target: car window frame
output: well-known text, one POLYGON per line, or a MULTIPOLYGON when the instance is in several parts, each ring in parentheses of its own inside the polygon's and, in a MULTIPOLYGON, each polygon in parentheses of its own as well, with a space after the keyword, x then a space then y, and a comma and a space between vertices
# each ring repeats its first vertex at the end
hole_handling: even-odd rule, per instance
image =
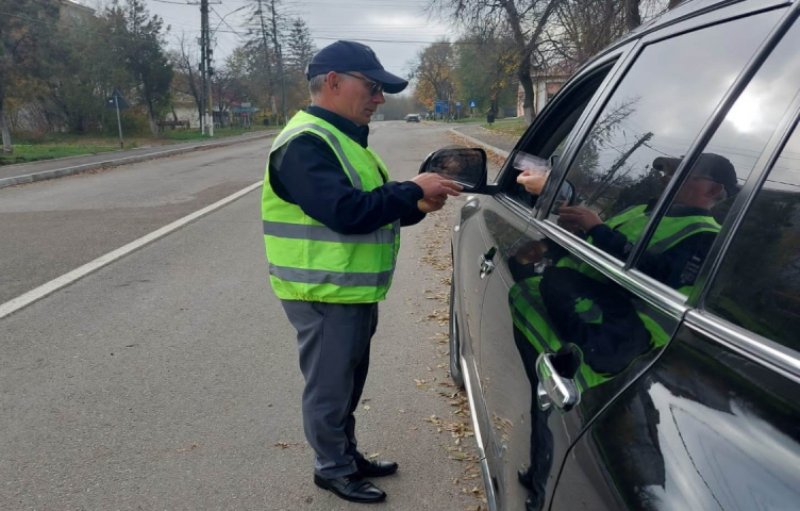
POLYGON ((564 85, 556 96, 545 107, 520 138, 506 159, 497 177, 496 181, 499 191, 496 198, 524 215, 535 217, 540 209, 540 205, 547 202, 549 193, 554 195, 549 182, 556 180, 560 181, 559 173, 566 173, 565 161, 572 159, 570 152, 575 150, 577 140, 582 140, 586 129, 589 125, 588 120, 593 119, 596 114, 594 110, 602 103, 609 89, 617 80, 618 73, 625 68, 625 62, 636 44, 632 43, 608 53, 582 68, 564 85), (530 144, 532 139, 540 136, 543 130, 548 128, 554 118, 560 116, 566 101, 570 101, 579 88, 596 77, 597 73, 609 68, 599 86, 594 92, 571 130, 566 136, 567 142, 562 156, 551 172, 551 177, 536 202, 533 206, 523 203, 509 192, 517 186, 516 179, 517 172, 514 168, 514 160, 519 153, 530 144))
MULTIPOLYGON (((790 26, 792 22, 792 12, 798 9, 798 3, 788 8, 783 5, 758 10, 743 16, 738 14, 727 17, 719 17, 694 23, 688 28, 682 25, 643 36, 624 59, 625 66, 614 75, 620 75, 609 89, 605 90, 601 101, 593 106, 591 119, 582 126, 579 140, 573 141, 568 162, 565 157, 559 174, 547 184, 546 191, 550 192, 550 200, 540 202, 542 209, 534 220, 536 228, 568 251, 629 291, 639 296, 663 312, 674 317, 683 316, 696 302, 696 296, 702 289, 707 279, 700 280, 719 256, 719 246, 729 238, 732 219, 738 217, 748 191, 743 189, 734 202, 725 223, 700 271, 694 293, 688 297, 640 272, 634 268, 640 256, 671 201, 687 176, 693 162, 724 119, 728 111, 790 26), (735 80, 721 98, 717 106, 690 146, 690 150, 675 174, 680 176, 671 182, 661 196, 645 232, 625 261, 621 261, 562 228, 548 218, 556 192, 561 186, 568 169, 606 103, 645 49, 650 45, 687 33, 780 9, 786 10, 767 34, 761 44, 741 69, 735 80)), ((762 174, 764 168, 753 168, 751 177, 762 174)))
MULTIPOLYGON (((730 348, 800 383, 800 352, 781 343, 729 321, 706 307, 706 301, 732 243, 736 233, 744 220, 774 165, 780 158, 786 144, 792 136, 800 133, 800 95, 798 95, 774 132, 764 152, 757 162, 756 166, 740 192, 742 196, 741 206, 723 227, 725 236, 720 233, 720 238, 712 247, 713 261, 709 260, 698 278, 703 277, 703 281, 694 296, 697 301, 696 308, 687 314, 687 323, 689 327, 713 338, 730 348)), ((800 12, 798 12, 798 20, 794 23, 800 23, 800 12)), ((799 3, 796 10, 800 11, 799 3)))
MULTIPOLYGON (((638 275, 644 275, 635 268, 666 211, 685 182, 698 157, 712 139, 732 108, 780 42, 800 15, 800 5, 796 4, 789 8, 782 6, 757 11, 752 15, 758 15, 770 11, 783 9, 786 11, 769 32, 739 73, 689 147, 684 157, 675 172, 675 176, 662 193, 654 207, 654 212, 645 231, 631 251, 624 265, 625 270, 635 271, 638 275)), ((741 221, 751 200, 754 189, 753 183, 771 167, 765 164, 779 140, 780 132, 791 120, 788 113, 775 128, 769 142, 760 158, 756 163, 743 187, 734 200, 718 235, 698 273, 693 292, 688 297, 659 282, 658 286, 665 293, 692 306, 696 305, 708 281, 708 273, 718 262, 721 250, 730 243, 732 233, 741 221)), ((725 20, 725 22, 733 21, 742 17, 736 17, 725 20)), ((649 282, 657 282, 649 277, 646 277, 649 282)))

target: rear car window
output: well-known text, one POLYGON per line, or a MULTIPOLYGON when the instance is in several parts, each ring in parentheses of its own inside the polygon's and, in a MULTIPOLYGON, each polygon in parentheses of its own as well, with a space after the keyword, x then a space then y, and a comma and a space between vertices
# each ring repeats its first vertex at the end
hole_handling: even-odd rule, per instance
MULTIPOLYGON (((654 233, 637 265, 642 272, 689 296, 700 268, 738 192, 739 185, 747 180, 776 128, 800 90, 800 61, 797 57, 797 50, 800 46, 800 26, 796 25, 780 42, 738 98, 713 136, 689 171, 654 233), (677 233, 674 238, 669 238, 669 233, 677 233), (668 251, 660 250, 671 244, 668 251)), ((669 161, 677 163, 680 159, 663 157, 660 161, 664 166, 664 178, 668 177, 669 161)))
POLYGON ((654 164, 657 158, 679 158, 685 154, 728 89, 780 16, 780 12, 768 12, 698 30, 646 46, 607 102, 582 145, 565 178, 575 187, 579 208, 596 216, 605 226, 593 225, 597 235, 564 217, 557 218, 561 226, 581 236, 618 259, 625 260, 644 229, 643 225, 624 234, 626 238, 609 241, 609 237, 600 235, 619 233, 619 215, 630 208, 642 209, 645 224, 650 210, 659 198, 667 183, 654 164))
POLYGON ((734 238, 708 294, 706 308, 731 322, 800 352, 800 248, 800 130, 796 126, 794 131, 754 200, 734 238))

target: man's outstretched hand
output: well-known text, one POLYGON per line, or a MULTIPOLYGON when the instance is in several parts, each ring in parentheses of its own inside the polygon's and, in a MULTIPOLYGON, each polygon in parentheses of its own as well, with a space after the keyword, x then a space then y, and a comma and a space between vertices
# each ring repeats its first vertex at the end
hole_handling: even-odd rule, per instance
POLYGON ((411 180, 423 189, 423 199, 419 200, 417 204, 418 209, 426 214, 441 209, 445 204, 448 196, 458 196, 463 187, 457 183, 434 173, 422 173, 411 180))

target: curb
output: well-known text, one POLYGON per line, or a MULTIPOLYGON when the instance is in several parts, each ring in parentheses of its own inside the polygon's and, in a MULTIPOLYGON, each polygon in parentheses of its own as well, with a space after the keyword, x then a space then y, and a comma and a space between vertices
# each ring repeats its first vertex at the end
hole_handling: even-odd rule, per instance
POLYGON ((473 137, 460 132, 454 128, 450 128, 449 131, 456 135, 465 139, 472 144, 478 145, 488 151, 490 151, 505 159, 509 157, 509 152, 491 145, 473 137))
POLYGON ((277 132, 268 131, 261 134, 235 139, 222 139, 218 142, 214 142, 164 150, 152 153, 123 157, 76 165, 6 178, 0 178, 0 188, 62 177, 100 168, 108 168, 180 154, 199 150, 226 146, 274 136, 277 132))

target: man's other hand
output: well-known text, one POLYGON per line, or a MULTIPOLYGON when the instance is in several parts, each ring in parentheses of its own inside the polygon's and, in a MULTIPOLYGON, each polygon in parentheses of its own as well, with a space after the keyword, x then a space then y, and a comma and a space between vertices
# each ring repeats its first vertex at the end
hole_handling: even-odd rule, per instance
POLYGON ((457 183, 434 173, 427 172, 418 175, 410 181, 417 184, 423 190, 423 200, 434 198, 438 196, 458 196, 463 187, 457 183))
POLYGON ((432 197, 420 200, 417 202, 417 206, 420 211, 424 213, 430 213, 436 211, 440 209, 445 205, 447 198, 446 193, 441 195, 432 197))
POLYGON ((558 209, 557 214, 559 215, 558 224, 572 232, 581 231, 587 232, 596 226, 603 223, 600 217, 592 210, 583 206, 563 206, 558 209))

